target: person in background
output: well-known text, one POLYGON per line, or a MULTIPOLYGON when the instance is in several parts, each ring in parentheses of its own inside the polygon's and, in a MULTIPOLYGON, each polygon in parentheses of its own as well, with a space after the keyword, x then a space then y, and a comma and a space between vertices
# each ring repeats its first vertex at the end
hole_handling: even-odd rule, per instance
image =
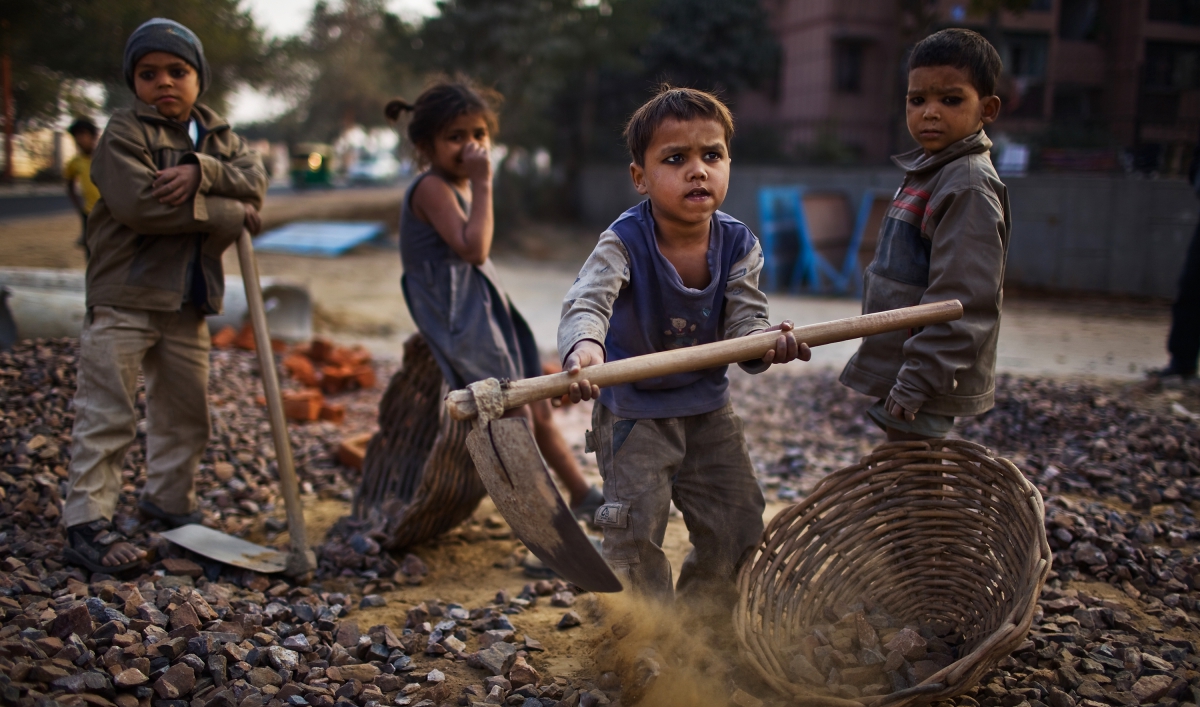
MULTIPOLYGON (((1151 377, 1159 379, 1192 379, 1196 377, 1200 352, 1200 224, 1199 222, 1188 248, 1183 268, 1179 278, 1178 294, 1172 306, 1172 319, 1167 343, 1167 347, 1170 358, 1167 367, 1149 372, 1151 377)), ((1196 146, 1188 178, 1194 190, 1200 197, 1200 146, 1196 146)))
MULTIPOLYGON (((491 139, 498 126, 490 95, 462 82, 439 82, 428 88, 411 104, 399 98, 386 105, 385 116, 395 123, 405 111, 413 114, 407 126, 408 137, 425 169, 417 175, 402 201, 400 232, 403 294, 417 327, 428 344, 447 383, 453 390, 487 378, 518 380, 543 374, 534 335, 503 289, 490 257, 493 234, 491 139)), ((541 401, 510 413, 530 416, 538 445, 548 464, 569 491, 571 509, 578 517, 590 519, 604 499, 600 490, 587 484, 573 455, 554 422, 550 403, 541 401)))
POLYGON ((100 197, 100 193, 91 178, 92 155, 97 143, 99 132, 96 125, 87 117, 81 117, 74 120, 67 130, 75 143, 76 153, 66 164, 63 173, 68 197, 81 217, 82 227, 78 244, 86 250, 87 219, 89 214, 100 197))

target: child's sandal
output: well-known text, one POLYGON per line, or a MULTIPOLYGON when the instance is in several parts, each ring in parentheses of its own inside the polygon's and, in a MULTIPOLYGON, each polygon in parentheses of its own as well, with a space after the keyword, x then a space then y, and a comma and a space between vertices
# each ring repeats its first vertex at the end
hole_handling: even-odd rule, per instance
POLYGON ((64 550, 64 558, 71 563, 97 573, 117 574, 138 566, 143 561, 135 560, 118 565, 104 565, 103 560, 112 545, 121 542, 129 542, 125 536, 116 531, 111 521, 102 519, 90 523, 78 524, 67 528, 67 546, 64 550))
POLYGON ((138 503, 138 511, 144 518, 160 521, 175 529, 184 525, 201 523, 203 519, 201 511, 197 510, 189 514, 173 514, 166 511, 147 499, 141 499, 138 503))

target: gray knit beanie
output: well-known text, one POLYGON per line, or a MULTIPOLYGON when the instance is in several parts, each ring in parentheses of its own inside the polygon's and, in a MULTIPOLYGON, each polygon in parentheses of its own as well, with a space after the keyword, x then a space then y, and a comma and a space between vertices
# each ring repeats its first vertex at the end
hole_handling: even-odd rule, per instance
POLYGON ((130 89, 134 90, 134 70, 139 60, 147 54, 158 51, 166 52, 178 56, 196 69, 199 76, 200 94, 204 92, 210 83, 211 77, 209 66, 204 54, 202 43, 192 31, 180 23, 164 18, 154 18, 143 23, 132 33, 127 41, 124 52, 123 70, 125 79, 130 89))

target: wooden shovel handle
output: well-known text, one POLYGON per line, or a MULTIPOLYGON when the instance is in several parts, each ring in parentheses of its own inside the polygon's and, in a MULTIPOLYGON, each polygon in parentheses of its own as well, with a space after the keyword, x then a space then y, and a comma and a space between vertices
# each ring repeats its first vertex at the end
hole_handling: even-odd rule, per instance
MULTIPOLYGON (((512 409, 543 399, 558 397, 567 393, 572 383, 585 380, 601 388, 758 359, 773 349, 780 332, 770 331, 703 345, 653 353, 589 367, 573 375, 566 372, 509 382, 504 390, 504 409, 512 409)), ((898 330, 914 328, 957 320, 962 317, 963 307, 957 299, 852 317, 793 329, 796 340, 813 347, 898 330)), ((463 421, 475 418, 477 413, 473 392, 465 389, 450 392, 446 399, 447 410, 453 419, 463 421)))
POLYGON ((315 555, 308 549, 304 519, 278 379, 255 256, 250 233, 244 228, 237 242, 238 255, 243 278, 247 303, 257 351, 264 394, 267 403, 281 489, 283 493, 291 546, 287 564, 287 573, 291 576, 299 576, 316 569, 315 555))

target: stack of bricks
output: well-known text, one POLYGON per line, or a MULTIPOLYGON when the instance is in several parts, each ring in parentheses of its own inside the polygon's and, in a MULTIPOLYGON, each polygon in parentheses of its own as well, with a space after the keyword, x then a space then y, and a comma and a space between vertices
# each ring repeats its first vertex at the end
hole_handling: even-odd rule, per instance
MULTIPOLYGON (((326 340, 315 338, 312 342, 295 347, 282 358, 281 367, 286 376, 302 386, 302 390, 290 390, 283 393, 285 416, 290 420, 301 422, 324 420, 337 424, 343 421, 346 409, 343 405, 327 402, 325 396, 376 386, 376 378, 370 355, 363 347, 339 347, 326 340)), ((236 346, 241 347, 243 337, 235 333, 231 327, 213 336, 214 347, 225 348, 236 346)), ((273 340, 273 348, 282 353, 277 346, 273 340)))

